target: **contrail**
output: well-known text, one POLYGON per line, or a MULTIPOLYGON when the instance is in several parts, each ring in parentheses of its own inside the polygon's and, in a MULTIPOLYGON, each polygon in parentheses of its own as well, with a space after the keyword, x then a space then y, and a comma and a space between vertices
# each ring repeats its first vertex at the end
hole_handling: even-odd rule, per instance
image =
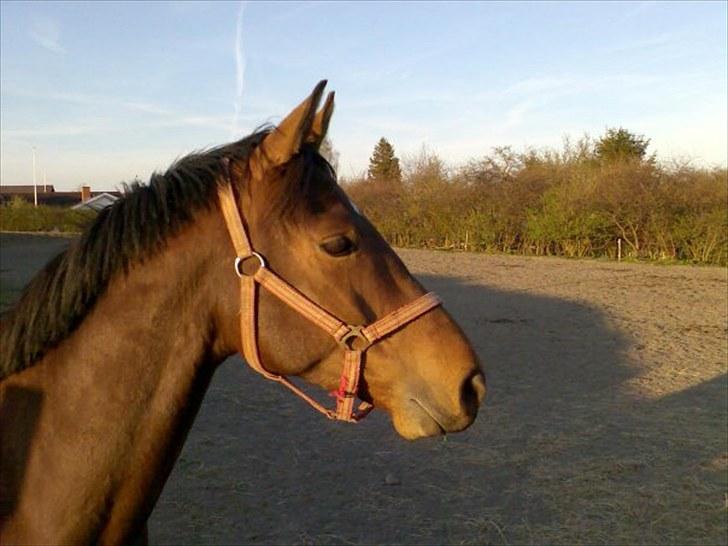
POLYGON ((246 1, 241 1, 237 16, 235 46, 236 74, 236 92, 234 104, 234 114, 231 131, 231 138, 236 138, 238 135, 238 125, 240 113, 242 109, 242 103, 244 87, 244 76, 246 64, 243 48, 243 17, 246 5, 246 1))

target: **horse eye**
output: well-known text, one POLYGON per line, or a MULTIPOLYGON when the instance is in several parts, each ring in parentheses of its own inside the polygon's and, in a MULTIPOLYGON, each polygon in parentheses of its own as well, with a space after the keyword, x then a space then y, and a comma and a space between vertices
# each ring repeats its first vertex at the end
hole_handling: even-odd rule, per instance
POLYGON ((356 250, 356 246, 352 240, 345 236, 335 236, 321 243, 321 248, 328 254, 335 257, 342 257, 350 254, 356 250))

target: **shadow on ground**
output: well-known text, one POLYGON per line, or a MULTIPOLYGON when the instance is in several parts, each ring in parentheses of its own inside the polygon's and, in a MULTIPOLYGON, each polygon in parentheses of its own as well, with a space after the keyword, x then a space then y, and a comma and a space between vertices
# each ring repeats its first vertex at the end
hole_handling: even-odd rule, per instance
MULTIPOLYGON (((518 292, 506 292, 448 277, 422 277, 424 284, 439 293, 473 342, 485 365, 490 391, 477 422, 463 434, 411 443, 400 439, 380 411, 356 427, 327 421, 279 386, 261 379, 238 359, 229 359, 217 372, 184 449, 149 523, 151 543, 416 543, 423 544, 620 543, 725 544, 726 511, 726 435, 727 379, 726 374, 655 401, 634 396, 627 383, 641 373, 634 365, 632 341, 626 333, 615 330, 602 312, 582 303, 518 292)), ((69 241, 2 234, 0 240, 0 304, 12 302, 35 271, 69 241)))
POLYGON ((180 459, 150 520, 150 536, 154 543, 503 543, 726 542, 720 531, 726 512, 721 510, 726 481, 719 459, 725 454, 725 376, 658 401, 638 400, 623 384, 640 371, 630 364, 631 340, 611 327, 600 311, 579 303, 528 294, 503 292, 449 278, 424 277, 424 285, 439 293, 473 342, 484 363, 490 391, 476 424, 463 434, 411 443, 397 437, 385 416, 375 411, 375 417, 354 427, 326 421, 278 386, 264 381, 235 358, 224 363, 216 375, 180 459), (385 476, 395 477, 399 485, 386 485, 385 476))

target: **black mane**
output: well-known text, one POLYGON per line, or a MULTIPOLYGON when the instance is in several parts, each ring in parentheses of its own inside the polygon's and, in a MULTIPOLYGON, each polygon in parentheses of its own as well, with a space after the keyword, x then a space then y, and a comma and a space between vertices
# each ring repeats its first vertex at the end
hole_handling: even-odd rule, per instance
POLYGON ((262 129, 239 141, 206 151, 190 154, 176 161, 164 174, 154 173, 147 185, 132 184, 127 194, 111 206, 101 211, 96 219, 70 247, 50 261, 27 285, 18 303, 0 319, 0 379, 30 366, 58 343, 70 335, 83 319, 117 273, 127 270, 131 264, 140 262, 160 251, 167 240, 191 221, 197 211, 214 206, 217 186, 228 182, 223 157, 235 161, 245 160, 270 130, 262 129))

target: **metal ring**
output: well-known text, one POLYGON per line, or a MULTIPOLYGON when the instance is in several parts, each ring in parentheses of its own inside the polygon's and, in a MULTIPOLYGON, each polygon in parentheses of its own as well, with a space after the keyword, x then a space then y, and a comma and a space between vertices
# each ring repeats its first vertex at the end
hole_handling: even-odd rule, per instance
POLYGON ((372 343, 363 332, 364 326, 350 326, 350 330, 337 341, 344 349, 351 350, 355 349, 353 345, 357 339, 361 339, 365 345, 357 350, 365 351, 372 343))
POLYGON ((241 278, 249 276, 253 276, 259 269, 266 267, 266 262, 262 255, 254 251, 250 255, 242 257, 239 256, 235 258, 234 265, 235 270, 237 275, 241 278), (242 264, 252 257, 258 258, 259 266, 253 273, 249 275, 243 272, 242 268, 242 264))

